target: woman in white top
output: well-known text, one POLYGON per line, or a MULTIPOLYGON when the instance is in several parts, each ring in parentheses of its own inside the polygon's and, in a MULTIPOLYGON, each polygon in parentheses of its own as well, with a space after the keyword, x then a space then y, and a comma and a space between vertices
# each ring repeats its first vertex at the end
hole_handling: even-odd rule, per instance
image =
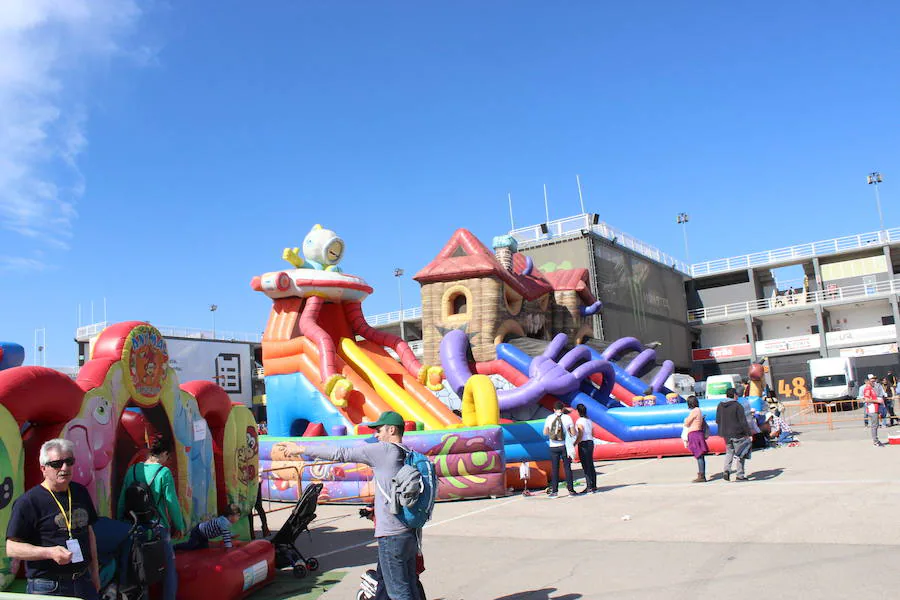
POLYGON ((576 407, 579 417, 575 423, 576 437, 576 442, 578 449, 578 453, 587 484, 587 488, 584 493, 590 492, 595 493, 598 491, 596 485, 596 471, 593 459, 594 442, 593 433, 593 424, 591 420, 586 417, 586 408, 584 404, 578 404, 576 407))

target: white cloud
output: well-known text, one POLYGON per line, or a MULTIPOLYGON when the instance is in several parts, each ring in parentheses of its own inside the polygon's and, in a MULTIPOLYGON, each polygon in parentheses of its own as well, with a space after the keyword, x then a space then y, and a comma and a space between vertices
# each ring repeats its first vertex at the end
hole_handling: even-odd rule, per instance
POLYGON ((9 271, 19 271, 32 272, 45 270, 47 266, 44 262, 38 259, 9 256, 0 256, 0 272, 9 271))
MULTIPOLYGON (((33 245, 66 248, 77 216, 77 203, 84 193, 85 183, 76 163, 86 146, 85 84, 91 68, 117 56, 129 56, 134 52, 120 45, 132 32, 141 14, 135 0, 4 0, 0 9, 0 172, 0 227, 31 239, 33 245)), ((39 260, 0 257, 0 269, 44 265, 39 260)), ((135 56, 141 56, 145 51, 142 47, 135 56)))

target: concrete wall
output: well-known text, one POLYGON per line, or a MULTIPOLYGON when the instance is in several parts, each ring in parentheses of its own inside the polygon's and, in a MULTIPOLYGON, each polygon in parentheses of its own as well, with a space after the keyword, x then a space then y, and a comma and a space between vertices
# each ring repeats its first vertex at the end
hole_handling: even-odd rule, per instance
POLYGON ((800 314, 795 314, 790 318, 767 320, 761 321, 760 327, 761 331, 761 339, 775 339, 810 334, 811 332, 811 326, 816 324, 816 320, 815 315, 806 313, 800 314))
POLYGON ((733 303, 751 301, 756 299, 754 285, 748 281, 703 289, 695 289, 688 299, 689 309, 718 306, 733 303))
POLYGON ((705 348, 743 343, 747 342, 746 341, 747 330, 743 321, 723 325, 707 326, 703 327, 700 341, 701 347, 705 348))
POLYGON ((838 308, 828 309, 826 316, 826 321, 829 327, 829 331, 841 331, 860 328, 878 326, 882 325, 881 316, 892 316, 891 306, 886 302, 882 303, 873 302, 859 306, 851 305, 845 308, 838 308))

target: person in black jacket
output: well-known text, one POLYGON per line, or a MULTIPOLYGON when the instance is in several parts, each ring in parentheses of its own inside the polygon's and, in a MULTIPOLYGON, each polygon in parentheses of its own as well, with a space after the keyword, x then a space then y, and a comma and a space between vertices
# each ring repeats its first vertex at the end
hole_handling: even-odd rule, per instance
POLYGON ((729 482, 733 464, 737 463, 736 481, 746 481, 747 478, 744 473, 744 462, 748 451, 751 445, 751 432, 748 424, 743 406, 736 400, 736 393, 734 389, 728 389, 726 393, 727 399, 717 406, 716 421, 718 428, 718 435, 725 439, 726 449, 723 479, 729 482))

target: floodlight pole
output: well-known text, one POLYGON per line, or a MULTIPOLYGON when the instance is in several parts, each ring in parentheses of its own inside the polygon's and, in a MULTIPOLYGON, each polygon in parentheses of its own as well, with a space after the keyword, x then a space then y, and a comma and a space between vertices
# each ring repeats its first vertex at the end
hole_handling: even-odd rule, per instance
POLYGON ((677 223, 682 225, 686 259, 686 263, 690 266, 690 259, 689 254, 688 239, 686 231, 686 225, 689 220, 689 214, 682 212, 677 214, 677 223))

